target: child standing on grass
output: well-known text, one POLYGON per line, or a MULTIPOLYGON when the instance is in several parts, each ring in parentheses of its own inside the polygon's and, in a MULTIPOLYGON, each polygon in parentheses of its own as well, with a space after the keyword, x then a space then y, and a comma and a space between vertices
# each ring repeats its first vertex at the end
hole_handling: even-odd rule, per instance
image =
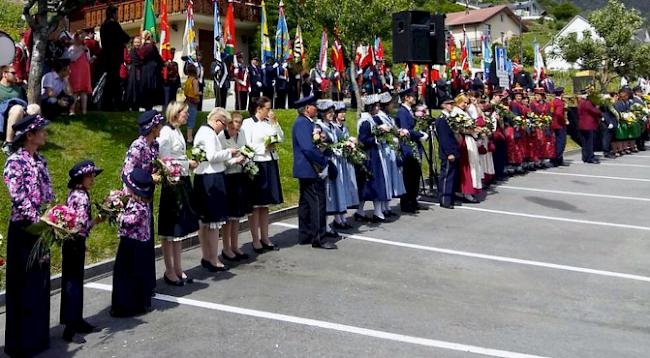
POLYGON ((96 167, 95 163, 89 160, 84 160, 72 167, 69 172, 70 179, 67 186, 70 190, 66 205, 76 211, 78 232, 74 237, 64 242, 62 249, 62 281, 60 322, 66 326, 62 338, 68 342, 85 343, 85 339, 77 335, 77 333, 91 333, 97 329, 83 319, 83 289, 86 240, 92 227, 102 220, 99 218, 91 219, 92 215, 89 191, 95 184, 95 177, 104 170, 96 167))
POLYGON ((193 129, 194 129, 198 112, 198 106, 202 93, 200 90, 197 74, 197 67, 189 62, 185 69, 186 75, 188 76, 182 87, 185 97, 185 101, 188 105, 189 118, 187 124, 187 135, 186 142, 191 146, 193 142, 193 129))
POLYGON ((149 275, 149 271, 146 267, 149 255, 149 240, 153 240, 150 229, 152 212, 150 203, 154 192, 154 182, 151 174, 140 168, 135 168, 129 175, 123 175, 122 179, 128 191, 130 197, 123 213, 118 220, 118 233, 120 241, 115 259, 113 281, 112 304, 110 314, 114 317, 130 317, 151 311, 151 300, 153 289, 153 283, 149 275))

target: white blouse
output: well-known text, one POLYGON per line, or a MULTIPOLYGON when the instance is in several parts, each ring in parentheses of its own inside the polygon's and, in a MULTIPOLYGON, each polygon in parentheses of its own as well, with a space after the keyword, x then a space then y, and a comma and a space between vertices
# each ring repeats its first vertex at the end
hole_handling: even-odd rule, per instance
POLYGON ((200 127, 194 138, 194 146, 203 148, 206 153, 207 161, 201 162, 195 170, 195 174, 199 175, 206 174, 220 173, 224 172, 226 168, 225 163, 232 158, 231 151, 223 148, 216 132, 208 124, 200 127))
POLYGON ((158 138, 157 139, 159 146, 159 158, 171 157, 179 161, 183 167, 181 172, 182 176, 189 176, 189 160, 186 154, 186 143, 180 129, 165 125, 161 130, 158 138))
MULTIPOLYGON (((246 145, 246 139, 241 130, 236 136, 232 137, 226 138, 226 132, 224 129, 218 136, 223 149, 229 149, 234 148, 239 149, 246 145)), ((232 158, 225 163, 226 167, 225 174, 230 174, 241 173, 243 169, 242 165, 237 163, 241 156, 242 155, 237 156, 232 158)))
POLYGON ((277 135, 282 143, 285 138, 280 123, 272 124, 267 120, 258 120, 256 123, 252 118, 248 118, 243 121, 243 123, 239 134, 244 134, 246 140, 246 144, 253 148, 256 154, 253 161, 262 162, 274 160, 278 160, 279 156, 275 150, 269 150, 265 143, 265 139, 270 136, 277 135))

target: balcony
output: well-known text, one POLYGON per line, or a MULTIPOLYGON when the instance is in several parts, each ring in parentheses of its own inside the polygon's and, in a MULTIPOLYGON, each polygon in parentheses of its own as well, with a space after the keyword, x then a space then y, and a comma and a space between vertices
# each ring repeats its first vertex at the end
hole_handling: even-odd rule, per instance
MULTIPOLYGON (((128 0, 126 1, 114 1, 113 5, 117 7, 118 11, 118 18, 120 23, 128 23, 142 20, 143 16, 144 0, 128 0)), ((261 0, 242 0, 234 2, 234 13, 235 19, 247 22, 260 22, 260 10, 261 0)), ((102 26, 101 25, 105 19, 105 14, 108 4, 102 3, 97 3, 96 5, 88 6, 80 10, 82 14, 76 14, 71 17, 83 18, 83 28, 94 27, 102 26)), ((194 0, 194 13, 213 16, 213 6, 211 0, 194 0)), ((167 0, 167 8, 168 14, 183 13, 186 8, 185 0, 167 0)), ((224 17, 227 9, 227 0, 218 0, 219 11, 224 17)), ((160 13, 160 0, 154 0, 154 10, 157 17, 160 13)))

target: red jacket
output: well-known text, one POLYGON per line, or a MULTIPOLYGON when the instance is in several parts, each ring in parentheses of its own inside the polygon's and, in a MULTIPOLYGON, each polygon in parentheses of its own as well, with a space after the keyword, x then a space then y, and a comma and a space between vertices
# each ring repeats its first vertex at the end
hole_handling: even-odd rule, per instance
POLYGON ((530 112, 530 108, 523 103, 521 102, 515 101, 513 100, 510 105, 510 108, 514 115, 524 117, 530 112))
POLYGON ((597 130, 599 122, 602 118, 602 114, 600 110, 593 105, 589 100, 580 98, 578 105, 578 118, 579 116, 578 129, 580 130, 593 131, 597 130))
POLYGON ((566 123, 565 106, 564 102, 560 97, 555 97, 551 104, 552 120, 551 129, 561 129, 566 127, 566 123))
POLYGON ((530 110, 536 114, 550 115, 551 113, 551 107, 550 103, 546 101, 542 102, 532 101, 530 105, 530 110))

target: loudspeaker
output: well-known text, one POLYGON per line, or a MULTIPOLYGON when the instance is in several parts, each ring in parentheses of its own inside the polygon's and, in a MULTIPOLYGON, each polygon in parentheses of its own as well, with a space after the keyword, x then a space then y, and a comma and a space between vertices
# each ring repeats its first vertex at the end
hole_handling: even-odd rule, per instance
POLYGON ((431 14, 423 11, 405 11, 392 14, 393 36, 393 63, 406 63, 427 64, 431 64, 431 14))
POLYGON ((431 31, 433 34, 430 39, 431 63, 434 64, 441 64, 441 65, 446 63, 445 54, 446 45, 447 41, 445 29, 445 14, 434 14, 431 19, 431 31))

